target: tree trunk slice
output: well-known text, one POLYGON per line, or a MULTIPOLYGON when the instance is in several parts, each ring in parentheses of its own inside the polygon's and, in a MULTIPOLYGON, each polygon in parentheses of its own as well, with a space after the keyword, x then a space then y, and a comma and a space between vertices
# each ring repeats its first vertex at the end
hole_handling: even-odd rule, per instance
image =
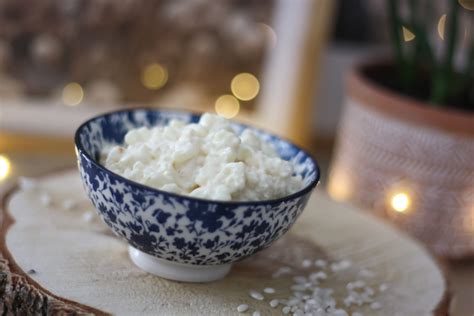
POLYGON ((221 281, 205 284, 189 284, 170 281, 147 274, 133 265, 128 257, 126 243, 113 236, 103 224, 97 221, 84 221, 84 212, 93 209, 85 197, 77 171, 69 171, 43 177, 39 180, 40 188, 32 190, 15 190, 3 199, 1 215, 0 247, 0 311, 13 314, 102 314, 106 313, 130 315, 141 314, 166 315, 237 315, 236 306, 246 303, 250 306, 249 313, 257 309, 264 315, 281 314, 281 308, 271 308, 268 303, 270 299, 288 297, 293 275, 307 275, 311 270, 301 266, 303 259, 351 260, 352 265, 348 270, 331 275, 321 286, 333 288, 340 307, 346 294, 345 287, 347 283, 359 279, 358 272, 365 268, 374 272, 374 277, 365 280, 375 288, 385 282, 389 287, 385 292, 376 294, 376 300, 382 304, 382 310, 372 310, 368 305, 350 309, 368 315, 446 315, 449 303, 445 279, 442 272, 429 254, 418 244, 396 230, 374 218, 347 205, 336 203, 320 192, 314 193, 304 213, 287 235, 269 248, 250 258, 235 264, 230 274, 221 281), (265 287, 274 287, 277 293, 266 296, 265 301, 257 301, 249 297, 248 292, 252 289, 261 290, 265 287), (294 273, 277 278, 271 276, 282 266, 292 267, 294 273), (47 191, 53 197, 51 206, 45 207, 40 202, 41 192, 47 191), (67 198, 80 202, 72 209, 66 210, 62 202, 67 198))

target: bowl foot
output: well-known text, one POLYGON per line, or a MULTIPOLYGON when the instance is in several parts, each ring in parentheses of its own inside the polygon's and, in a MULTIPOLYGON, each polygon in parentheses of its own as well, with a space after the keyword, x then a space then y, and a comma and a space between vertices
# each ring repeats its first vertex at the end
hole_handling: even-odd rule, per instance
POLYGON ((147 254, 129 245, 129 255, 134 264, 143 270, 147 272, 170 280, 186 282, 212 282, 221 279, 227 275, 231 268, 231 264, 202 266, 177 263, 157 258, 147 254))

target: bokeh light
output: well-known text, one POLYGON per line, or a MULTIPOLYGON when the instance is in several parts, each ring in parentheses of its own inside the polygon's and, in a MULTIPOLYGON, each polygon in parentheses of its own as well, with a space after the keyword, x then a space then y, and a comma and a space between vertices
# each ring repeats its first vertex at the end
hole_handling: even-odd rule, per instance
POLYGON ((62 99, 64 104, 68 106, 75 106, 81 103, 83 99, 84 95, 84 93, 83 89, 80 84, 79 84, 75 82, 71 82, 66 85, 63 89, 62 94, 62 99))
POLYGON ((2 155, 0 155, 0 180, 3 180, 8 177, 11 168, 11 164, 9 160, 6 156, 2 155))
POLYGON ((396 212, 403 213, 407 211, 411 203, 411 201, 409 195, 405 192, 399 192, 392 195, 390 200, 390 204, 391 206, 396 212))
POLYGON ((154 90, 158 89, 162 87, 167 83, 168 79, 168 73, 167 69, 163 66, 157 63, 153 63, 146 66, 143 70, 141 79, 144 86, 149 89, 154 90))
POLYGON ((474 0, 458 0, 459 4, 463 7, 468 10, 470 10, 474 11, 474 0))
POLYGON ((350 178, 348 174, 342 170, 338 169, 334 169, 331 173, 328 185, 328 192, 331 197, 335 200, 340 201, 344 201, 350 198, 352 194, 353 190, 353 186, 350 178))
POLYGON ((231 82, 231 90, 234 95, 239 99, 245 101, 251 100, 256 97, 260 89, 260 85, 258 79, 253 75, 249 73, 240 73, 233 78, 231 82))
POLYGON ((236 116, 239 112, 240 108, 240 103, 235 97, 231 95, 222 95, 216 100, 215 105, 215 110, 217 114, 226 118, 232 118, 236 116))
POLYGON ((446 14, 443 14, 440 18, 438 22, 437 28, 438 34, 443 41, 444 39, 445 30, 446 14))
POLYGON ((413 40, 415 37, 414 33, 413 33, 408 29, 406 27, 402 26, 402 30, 404 41, 408 42, 413 40))

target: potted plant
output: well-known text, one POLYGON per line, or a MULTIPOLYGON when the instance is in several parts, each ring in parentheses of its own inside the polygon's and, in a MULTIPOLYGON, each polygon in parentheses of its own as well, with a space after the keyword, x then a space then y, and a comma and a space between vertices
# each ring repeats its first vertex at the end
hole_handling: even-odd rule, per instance
POLYGON ((357 65, 348 76, 347 100, 341 121, 328 186, 329 192, 334 198, 351 201, 395 223, 423 241, 439 255, 451 258, 463 258, 474 255, 474 30, 468 26, 472 21, 462 21, 462 16, 473 18, 474 8, 469 1, 447 0, 448 10, 445 15, 435 14, 432 1, 402 1, 388 0, 387 4, 393 49, 393 58, 389 60, 378 60, 357 65), (406 5, 407 17, 401 15, 401 5, 406 5), (459 63, 455 63, 455 56, 464 56, 459 63))

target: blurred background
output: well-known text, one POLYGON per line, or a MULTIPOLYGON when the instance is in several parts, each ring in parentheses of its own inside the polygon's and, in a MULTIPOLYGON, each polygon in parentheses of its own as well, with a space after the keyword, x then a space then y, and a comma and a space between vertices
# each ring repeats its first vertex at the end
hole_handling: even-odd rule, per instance
POLYGON ((394 223, 425 243, 448 267, 454 294, 453 315, 472 315, 474 286, 474 109, 474 20, 474 0, 411 1, 345 0, 223 0, 150 1, 74 0, 0 0, 0 180, 5 186, 19 176, 39 174, 75 165, 72 135, 81 122, 97 114, 131 106, 149 106, 209 112, 256 125, 289 138, 312 152, 322 166, 322 186, 335 199, 355 204, 394 223), (386 104, 401 102, 400 108, 382 109, 386 104), (347 83, 349 73, 356 73, 349 91, 347 83), (361 168, 364 164, 372 170, 371 174, 361 168), (439 175, 441 168, 450 172, 439 175))

